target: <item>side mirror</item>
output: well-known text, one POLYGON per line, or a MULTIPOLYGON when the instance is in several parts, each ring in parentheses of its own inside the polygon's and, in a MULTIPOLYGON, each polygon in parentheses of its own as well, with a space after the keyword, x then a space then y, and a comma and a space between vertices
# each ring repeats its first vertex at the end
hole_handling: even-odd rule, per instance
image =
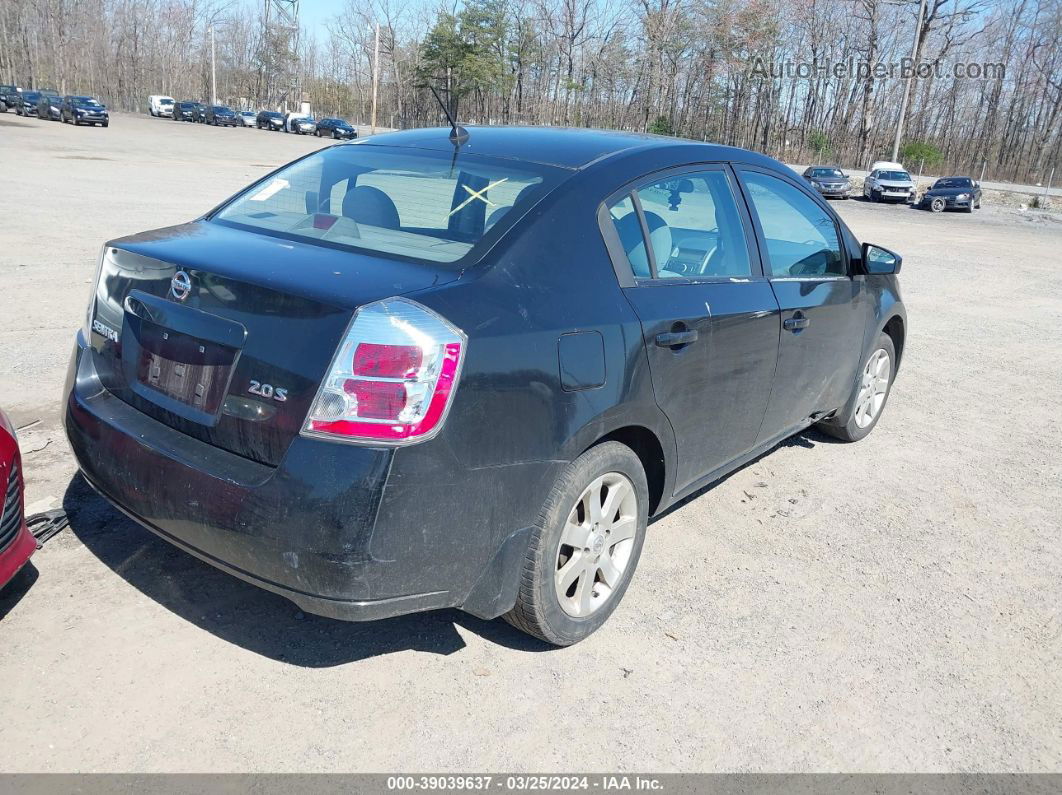
POLYGON ((873 244, 863 243, 861 248, 864 273, 868 275, 879 275, 894 274, 900 271, 902 260, 901 256, 887 249, 873 244))

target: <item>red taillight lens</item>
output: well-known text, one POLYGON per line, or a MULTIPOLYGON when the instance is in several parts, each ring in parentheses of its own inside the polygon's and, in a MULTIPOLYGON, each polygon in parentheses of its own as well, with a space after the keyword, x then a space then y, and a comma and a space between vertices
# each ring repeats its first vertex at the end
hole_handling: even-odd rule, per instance
POLYGON ((452 401, 459 377, 466 341, 462 332, 430 310, 408 299, 392 298, 359 308, 338 350, 306 420, 303 434, 370 443, 401 444, 426 440, 439 431, 452 401))
POLYGON ((356 398, 358 405, 358 416, 367 419, 383 419, 397 421, 407 402, 406 385, 398 383, 348 379, 344 384, 344 391, 356 398))
POLYGON ((423 363, 423 352, 419 347, 403 345, 387 345, 363 342, 358 344, 354 355, 353 368, 354 374, 363 376, 397 378, 407 378, 416 373, 423 363))

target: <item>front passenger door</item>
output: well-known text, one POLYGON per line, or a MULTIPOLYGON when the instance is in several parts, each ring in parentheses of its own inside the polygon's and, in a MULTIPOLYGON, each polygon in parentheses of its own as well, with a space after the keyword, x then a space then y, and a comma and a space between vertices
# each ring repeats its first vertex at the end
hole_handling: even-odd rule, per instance
POLYGON ((809 421, 840 407, 849 396, 863 343, 865 323, 865 295, 862 278, 852 279, 838 223, 831 214, 800 187, 765 171, 744 167, 738 170, 751 206, 764 265, 781 311, 782 325, 776 377, 760 436, 761 442, 807 425, 809 421))

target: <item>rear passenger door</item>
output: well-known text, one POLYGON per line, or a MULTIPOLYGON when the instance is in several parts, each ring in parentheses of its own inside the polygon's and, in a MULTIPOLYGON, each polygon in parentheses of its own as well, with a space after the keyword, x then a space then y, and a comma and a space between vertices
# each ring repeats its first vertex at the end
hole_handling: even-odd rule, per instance
POLYGON ((613 197, 607 204, 612 241, 609 247, 630 271, 623 291, 640 319, 657 402, 670 420, 678 444, 677 492, 749 450, 755 443, 768 401, 775 368, 779 333, 779 309, 754 253, 754 231, 731 170, 725 165, 704 165, 656 174, 613 197))
POLYGON ((839 223, 821 201, 796 182, 763 170, 743 166, 737 169, 751 208, 765 270, 781 311, 782 328, 778 351, 777 373, 761 433, 760 442, 790 431, 841 406, 852 390, 854 373, 862 347, 866 314, 862 279, 853 279, 839 223))

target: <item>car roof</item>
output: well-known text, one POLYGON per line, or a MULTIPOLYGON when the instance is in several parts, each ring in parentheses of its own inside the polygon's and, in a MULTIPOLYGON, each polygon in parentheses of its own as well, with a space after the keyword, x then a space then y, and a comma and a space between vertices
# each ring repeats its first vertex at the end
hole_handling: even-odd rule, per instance
MULTIPOLYGON (((616 154, 654 148, 677 148, 695 150, 686 154, 688 158, 706 161, 735 161, 776 165, 770 158, 742 149, 679 138, 639 133, 578 128, 514 126, 485 126, 465 125, 469 138, 461 147, 461 151, 480 155, 507 158, 577 170, 616 154)), ((449 152, 453 150, 449 127, 437 127, 378 134, 351 145, 373 145, 415 148, 449 152)))

